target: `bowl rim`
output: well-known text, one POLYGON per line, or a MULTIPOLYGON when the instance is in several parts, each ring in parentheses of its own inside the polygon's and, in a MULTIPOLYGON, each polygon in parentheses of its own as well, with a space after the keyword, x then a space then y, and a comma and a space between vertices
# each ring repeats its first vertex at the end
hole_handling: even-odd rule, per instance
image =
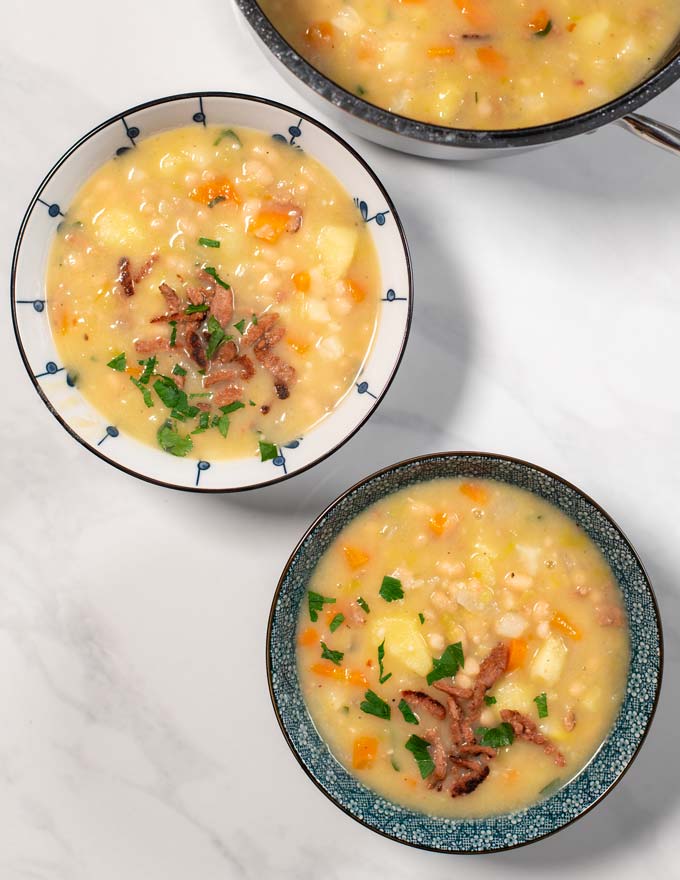
POLYGON ((301 55, 278 30, 262 8, 258 0, 236 0, 237 5, 259 39, 278 61, 299 80, 322 98, 364 123, 384 131, 418 142, 441 146, 473 149, 482 152, 491 149, 525 147, 551 143, 578 134, 592 131, 635 110, 655 97, 680 78, 680 56, 678 52, 622 94, 585 112, 539 125, 506 129, 470 129, 442 126, 422 121, 387 110, 356 95, 328 77, 301 55), (319 90, 319 81, 324 85, 324 91, 319 90))
POLYGON ((333 805, 365 828, 388 839, 412 848, 445 855, 491 855, 531 845, 558 833, 576 822, 600 804, 616 787, 625 776, 637 758, 653 723, 659 703, 663 679, 665 652, 661 615, 651 580, 636 550, 625 533, 603 507, 577 486, 549 469, 517 457, 500 453, 467 450, 459 451, 451 450, 424 454, 405 459, 380 469, 357 481, 328 504, 305 531, 286 562, 274 593, 267 625, 265 645, 267 682, 271 702, 280 731, 299 765, 308 777, 333 805), (303 544, 322 521, 333 509, 355 491, 377 479, 397 470, 440 458, 463 459, 480 457, 510 463, 535 470, 565 486, 579 495, 599 513, 618 533, 630 551, 643 576, 653 609, 659 636, 659 666, 652 708, 636 749, 625 766, 609 786, 591 803, 563 824, 533 838, 501 847, 481 850, 459 849, 445 849, 402 839, 370 824, 339 802, 321 784, 306 765, 290 737, 280 712, 273 685, 270 647, 275 614, 280 594, 289 570, 303 544))
POLYGON ((9 292, 12 323, 15 340, 24 366, 32 384, 48 410, 73 439, 98 458, 128 475, 160 487, 199 494, 229 494, 263 488, 294 478, 329 458, 356 435, 377 410, 391 387, 403 359, 412 326, 414 289, 413 266, 408 242, 400 216, 392 199, 378 175, 354 147, 328 126, 313 116, 281 102, 261 96, 237 92, 201 90, 159 97, 133 106, 111 116, 84 134, 61 155, 42 179, 30 200, 21 222, 15 244, 11 263, 9 292), (334 445, 312 461, 288 473, 247 485, 216 488, 192 485, 182 485, 155 478, 107 457, 77 433, 62 417, 43 391, 30 364, 23 344, 19 327, 16 294, 16 279, 19 256, 28 224, 34 208, 46 186, 67 160, 79 150, 81 146, 106 128, 133 114, 158 106, 178 101, 204 98, 236 100, 266 105, 295 115, 320 130, 339 144, 372 180, 384 198, 394 220, 402 247, 408 283, 407 304, 408 309, 400 347, 387 382, 366 415, 334 445))

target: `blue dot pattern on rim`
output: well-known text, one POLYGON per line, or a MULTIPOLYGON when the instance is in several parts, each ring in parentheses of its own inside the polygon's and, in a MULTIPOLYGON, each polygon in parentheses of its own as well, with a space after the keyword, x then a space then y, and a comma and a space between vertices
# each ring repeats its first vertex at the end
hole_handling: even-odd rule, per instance
POLYGON ((283 578, 271 617, 268 657, 272 697, 282 725, 293 748, 314 780, 346 812, 376 831, 406 843, 445 852, 480 852, 498 850, 531 842, 561 828, 580 815, 608 791, 634 757, 654 712, 661 669, 661 638, 656 608, 648 581, 632 548, 606 515, 579 492, 553 476, 524 463, 485 455, 432 456, 397 466, 353 490, 321 519, 300 547, 283 578), (622 590, 630 624, 632 657, 624 702, 616 722, 605 743, 578 776, 552 796, 519 812, 484 819, 464 820, 427 816, 393 803, 364 786, 334 759, 310 720, 296 675, 295 635, 299 608, 317 563, 346 524, 373 503, 409 485, 438 478, 492 478, 528 489, 559 508, 581 526, 604 554, 622 590))

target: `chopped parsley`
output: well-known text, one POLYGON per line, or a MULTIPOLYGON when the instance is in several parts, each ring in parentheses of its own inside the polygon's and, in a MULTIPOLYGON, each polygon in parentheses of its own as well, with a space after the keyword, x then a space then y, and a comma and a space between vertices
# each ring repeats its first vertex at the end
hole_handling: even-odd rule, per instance
POLYGON ((177 321, 173 320, 168 322, 172 329, 171 328, 170 343, 169 341, 170 347, 176 347, 177 329, 177 321))
POLYGON ((434 770, 435 765, 429 751, 429 742, 414 734, 409 738, 404 747, 413 754, 419 769, 422 779, 427 778, 434 770))
POLYGON ((198 304, 191 304, 186 307, 184 314, 189 315, 199 313, 204 313, 208 311, 210 307, 208 303, 202 303, 198 304))
POLYGON ((379 679, 379 683, 382 684, 384 683, 392 677, 392 673, 384 674, 384 670, 385 640, 378 646, 379 679))
POLYGON ((326 642, 321 641, 321 649, 322 647, 321 655, 323 659, 326 659, 339 666, 344 656, 344 652, 336 651, 329 649, 325 643, 326 642))
POLYGON ((229 290, 231 289, 229 284, 222 279, 221 278, 214 267, 210 266, 204 267, 204 271, 214 279, 216 283, 223 287, 224 289, 229 290))
POLYGON ((221 416, 217 416, 213 419, 213 423, 218 429, 223 438, 227 437, 230 425, 230 420, 228 414, 222 414, 221 416))
POLYGON ((190 433, 195 434, 203 433, 203 432, 208 429, 209 425, 210 416, 208 412, 201 412, 199 416, 198 427, 190 433))
POLYGON ((228 138, 232 140, 237 144, 239 148, 242 147, 242 143, 239 137, 236 132, 232 129, 222 129, 218 136, 214 142, 214 146, 218 146, 224 139, 228 138))
POLYGON ((440 658, 433 658, 433 668, 427 675, 427 684, 431 686, 434 682, 447 677, 454 677, 460 668, 464 666, 464 657, 461 641, 447 646, 440 658))
POLYGON ((536 703, 538 714, 539 719, 548 717, 549 713, 548 711, 547 694, 544 692, 532 699, 536 703))
POLYGON ((263 441, 259 441, 259 448, 261 460, 263 462, 274 459, 278 456, 278 447, 274 444, 263 441))
POLYGON ((124 372, 126 369, 126 353, 120 353, 107 363, 107 366, 112 369, 119 372, 124 372))
POLYGON ((402 698, 398 706, 399 709, 406 723, 418 725, 419 723, 418 719, 405 699, 402 698))
POLYGON ((246 323, 246 319, 244 318, 239 321, 233 325, 239 332, 239 333, 243 334, 245 327, 246 323))
POLYGON ((425 618, 423 613, 421 612, 420 611, 418 615, 421 624, 422 626, 425 622, 425 618))
POLYGON ((356 86, 355 91, 357 95, 361 97, 365 95, 366 93, 366 89, 360 84, 356 86))
POLYGON ((484 697, 484 701, 487 706, 489 706, 493 705, 497 703, 497 701, 496 697, 487 695, 485 696, 484 697))
POLYGON ((553 26, 550 18, 544 28, 534 33, 534 37, 544 37, 548 35, 551 31, 553 26))
POLYGON ((320 594, 313 591, 309 591, 308 596, 308 604, 310 620, 313 622, 317 622, 318 618, 318 614, 323 608, 323 604, 334 604, 337 599, 325 597, 320 594))
POLYGON ((245 404, 240 401, 236 401, 220 408, 220 411, 225 414, 229 414, 239 410, 245 408, 245 404))
POLYGON ((152 396, 148 388, 143 385, 136 377, 130 376, 130 380, 142 393, 145 405, 150 408, 154 406, 152 396))
POLYGON ((345 618, 344 614, 340 613, 337 613, 330 622, 329 627, 331 633, 335 632, 342 624, 344 622, 345 618))
POLYGON ((176 384, 170 377, 163 376, 159 376, 153 384, 154 389, 163 403, 171 410, 174 418, 192 418, 197 415, 199 411, 197 407, 189 404, 187 394, 181 389, 176 384))
POLYGON ((139 364, 145 368, 139 380, 142 384, 147 385, 155 369, 157 362, 156 356, 152 356, 145 360, 139 361, 139 364))
POLYGON ((514 732, 512 727, 508 722, 503 722, 498 727, 492 728, 480 727, 475 732, 476 737, 481 745, 493 748, 500 748, 512 745, 514 741, 514 732))
POLYGON ((252 314, 251 319, 251 323, 256 326, 257 326, 258 322, 258 318, 256 314, 252 314))
POLYGON ((218 204, 224 201, 226 201, 226 197, 221 195, 218 195, 213 199, 208 202, 208 207, 211 208, 215 207, 218 204))
POLYGON ((222 342, 230 340, 232 337, 227 335, 217 319, 212 315, 208 318, 207 327, 210 334, 206 348, 206 354, 209 359, 212 359, 222 342))
POLYGON ((198 244, 203 247, 214 248, 220 248, 221 244, 219 240, 209 238, 205 237, 199 237, 198 244))
POLYGON ((365 613, 370 613, 370 609, 368 604, 364 598, 360 597, 357 600, 357 605, 362 608, 365 613))
POLYGON ((175 363, 172 370, 172 374, 180 376, 187 376, 187 370, 180 365, 175 363))
POLYGON ((180 457, 184 457, 193 447, 192 437, 180 435, 177 429, 170 421, 166 421, 160 428, 157 433, 158 442, 163 450, 173 455, 180 457))
POLYGON ((404 595, 401 581, 399 579, 386 575, 383 578, 379 593, 382 598, 387 602, 402 599, 404 595))
POLYGON ((367 714, 373 715, 381 719, 389 720, 391 716, 391 709, 387 702, 386 702, 371 690, 365 691, 365 699, 360 704, 360 709, 367 714))

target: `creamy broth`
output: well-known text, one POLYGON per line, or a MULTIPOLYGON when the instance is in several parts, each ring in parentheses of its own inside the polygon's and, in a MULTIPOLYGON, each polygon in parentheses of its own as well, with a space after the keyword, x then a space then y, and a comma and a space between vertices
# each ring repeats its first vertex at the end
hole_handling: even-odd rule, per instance
POLYGON ((301 437, 337 406, 354 382, 369 351, 378 318, 380 278, 376 252, 369 233, 350 196, 332 174, 304 152, 255 130, 195 126, 157 134, 104 165, 82 186, 61 223, 49 256, 46 294, 53 335, 63 363, 81 391, 118 429, 174 454, 209 459, 274 454, 274 447, 301 437))
POLYGON ((506 2, 502 0, 273 0, 260 0, 260 4, 276 28, 298 51, 329 78, 373 104, 407 117, 444 126, 475 129, 504 129, 537 125, 576 115, 612 100, 639 83, 662 57, 680 29, 680 6, 672 0, 566 0, 506 2))
POLYGON ((554 506, 526 491, 498 482, 439 479, 396 492, 365 510, 340 533, 318 564, 298 618, 297 653, 301 688, 315 726, 335 757, 363 783, 393 801, 435 816, 477 817, 508 812, 534 803, 572 778, 591 759, 614 722, 624 695, 629 659, 628 629, 621 593, 603 556, 584 532, 554 506))

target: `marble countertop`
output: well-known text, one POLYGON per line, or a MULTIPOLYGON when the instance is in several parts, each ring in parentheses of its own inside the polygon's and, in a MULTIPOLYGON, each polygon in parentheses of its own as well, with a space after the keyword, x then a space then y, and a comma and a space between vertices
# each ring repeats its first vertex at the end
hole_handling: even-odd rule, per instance
MULTIPOLYGON (((680 396, 678 392, 680 160, 612 128, 518 157, 459 166, 409 158, 350 138, 383 179, 403 218, 415 265, 416 307, 412 335, 400 373, 382 406, 367 426, 332 459, 285 484, 239 496, 203 497, 159 489, 110 469, 71 440, 39 401, 19 360, 7 309, 0 327, 3 388, 0 577, 0 872, 1 880, 217 880, 221 878, 350 880, 448 878, 463 868, 476 878, 594 878, 670 877, 676 854, 680 809, 675 746, 680 718, 680 584, 680 396), (266 620, 274 587, 289 552, 309 522, 334 496, 358 478, 403 457, 446 448, 504 452, 540 463, 580 485, 610 512, 637 546, 655 586, 666 624, 666 678, 660 709, 646 746, 625 780, 597 810, 553 838, 518 851, 468 860, 418 852, 381 838, 340 813, 303 775, 279 733, 269 701, 263 664, 266 620), (179 534, 202 535, 200 552, 182 548, 179 534)), ((243 38, 230 1, 120 0, 114 4, 5 0, 0 45, 1 170, 3 199, 0 269, 8 279, 12 244, 27 201, 54 160, 84 132, 119 110, 161 95, 204 88, 264 94, 313 112, 243 38)), ((645 111, 680 124, 680 86, 674 86, 645 111)))

